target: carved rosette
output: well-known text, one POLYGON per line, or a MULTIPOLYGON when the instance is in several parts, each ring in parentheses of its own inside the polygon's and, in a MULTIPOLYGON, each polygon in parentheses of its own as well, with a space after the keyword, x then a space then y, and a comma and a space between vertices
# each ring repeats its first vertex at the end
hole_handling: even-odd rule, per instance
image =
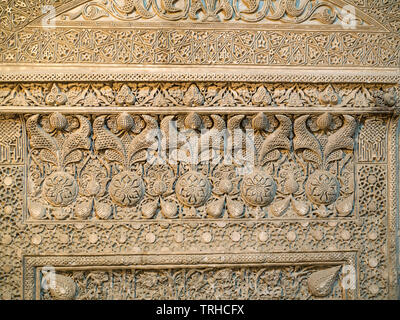
POLYGON ((144 184, 142 179, 136 173, 125 171, 123 171, 118 174, 112 178, 109 189, 111 199, 116 203, 122 206, 127 207, 131 207, 138 203, 142 198, 144 194, 144 184))
POLYGON ((337 179, 334 175, 327 171, 323 170, 317 170, 309 177, 306 183, 305 187, 306 193, 309 199, 313 202, 317 204, 329 205, 336 201, 339 195, 340 185, 337 179))
POLYGON ((206 201, 207 201, 211 194, 211 184, 207 178, 202 174, 198 172, 190 170, 179 178, 176 184, 176 194, 179 201, 183 204, 190 207, 198 207, 204 205, 206 201))
POLYGON ((353 181, 353 137, 356 126, 355 117, 326 113, 311 115, 289 116, 258 113, 250 116, 239 114, 225 118, 218 114, 205 115, 194 112, 161 118, 145 115, 139 116, 123 112, 117 115, 96 116, 93 122, 82 116, 65 116, 57 112, 39 121, 37 116, 30 117, 27 123, 32 148, 31 157, 35 159, 30 169, 33 182, 29 192, 29 211, 32 219, 47 219, 55 216, 54 210, 45 206, 44 200, 53 206, 63 208, 63 216, 72 210, 78 219, 98 218, 103 219, 126 217, 144 219, 196 216, 203 218, 223 218, 225 214, 231 218, 253 218, 263 211, 271 217, 310 217, 347 216, 353 211, 354 189, 347 181, 353 181), (50 166, 41 173, 42 168, 34 165, 42 161, 48 162, 50 166), (137 207, 137 212, 126 214, 124 208, 137 207), (250 174, 246 172, 254 165, 254 170, 250 174), (248 134, 249 126, 255 134, 248 134), (224 148, 230 148, 231 153, 226 153, 224 148), (93 138, 90 130, 93 125, 93 138))
POLYGON ((74 178, 69 173, 58 171, 53 173, 45 179, 43 186, 43 194, 47 201, 51 204, 58 207, 64 207, 74 202, 78 193, 78 186, 74 178))
POLYGON ((243 198, 245 202, 252 206, 256 206, 261 207, 265 206, 271 203, 275 197, 276 191, 276 186, 275 182, 271 176, 260 170, 255 170, 253 173, 244 177, 242 182, 241 189, 241 193, 243 198))

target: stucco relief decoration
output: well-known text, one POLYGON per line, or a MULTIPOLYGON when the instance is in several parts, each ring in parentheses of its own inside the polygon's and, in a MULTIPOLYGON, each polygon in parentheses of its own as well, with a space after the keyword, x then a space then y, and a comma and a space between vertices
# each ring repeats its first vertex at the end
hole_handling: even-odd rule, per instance
POLYGON ((309 200, 318 206, 318 215, 326 217, 329 213, 328 207, 338 200, 335 207, 337 212, 340 216, 346 216, 351 213, 354 200, 353 196, 354 188, 354 179, 350 178, 354 175, 354 169, 352 163, 352 154, 347 152, 353 150, 354 146, 353 136, 356 129, 356 121, 352 116, 344 115, 343 118, 334 117, 329 113, 325 113, 313 119, 308 116, 302 116, 295 120, 294 131, 295 137, 293 141, 294 150, 301 156, 300 164, 305 168, 308 177, 305 187, 305 192, 309 200), (347 186, 341 190, 341 185, 347 186))
POLYGON ((72 20, 76 19, 80 16, 86 20, 96 20, 110 16, 121 21, 130 21, 140 19, 149 19, 157 16, 162 19, 173 21, 186 19, 197 20, 201 22, 216 22, 234 19, 249 22, 256 22, 264 20, 279 21, 290 23, 299 24, 308 21, 315 21, 321 24, 332 24, 343 18, 342 11, 329 2, 306 0, 299 3, 293 0, 263 1, 241 1, 211 0, 203 2, 196 0, 182 0, 178 1, 160 0, 155 0, 144 2, 139 0, 135 1, 124 1, 109 0, 105 1, 92 1, 87 3, 78 11, 73 14, 68 14, 63 16, 64 20, 68 18, 72 20))
POLYGON ((75 201, 78 191, 78 186, 73 166, 83 158, 83 150, 89 149, 91 142, 89 138, 91 131, 91 125, 88 119, 82 116, 69 117, 69 119, 57 111, 46 118, 41 120, 39 115, 32 116, 26 121, 27 131, 31 138, 30 145, 32 152, 32 163, 33 173, 30 177, 30 191, 33 198, 29 205, 32 217, 41 218, 46 214, 46 207, 41 198, 46 200, 48 205, 52 207, 52 214, 61 220, 70 214, 63 209, 75 201))
POLYGON ((81 0, 36 1, 0 1, 0 299, 64 300, 209 299, 399 299, 399 217, 400 3, 396 0, 81 0))
MULTIPOLYGON (((272 268, 221 268, 214 270, 209 268, 160 270, 137 270, 83 271, 67 272, 63 274, 56 274, 55 285, 41 292, 41 299, 46 300, 56 300, 77 299, 81 300, 98 299, 118 299, 128 300, 137 298, 144 299, 183 299, 187 298, 196 299, 237 299, 241 298, 262 299, 276 299, 280 297, 283 289, 285 296, 297 292, 297 298, 304 299, 329 297, 340 298, 341 293, 336 281, 341 268, 340 266, 323 269, 314 266, 309 267, 287 267, 282 269, 272 268), (238 283, 240 287, 246 286, 247 290, 234 290, 238 283), (113 282, 113 287, 107 284, 113 282), (123 290, 124 286, 130 290, 123 290), (282 287, 280 283, 286 283, 282 287)), ((44 273, 42 278, 48 281, 49 275, 44 273)))
POLYGON ((215 114, 201 115, 195 112, 174 116, 166 115, 160 120, 153 116, 145 115, 132 115, 126 112, 108 116, 100 115, 91 120, 83 116, 67 117, 58 112, 45 117, 33 116, 27 120, 27 130, 30 137, 31 156, 29 193, 30 215, 37 220, 51 217, 44 212, 58 210, 57 219, 75 218, 84 220, 90 218, 106 219, 197 218, 219 218, 223 217, 240 218, 349 216, 353 210, 354 192, 353 136, 357 126, 356 120, 350 115, 339 116, 328 113, 290 117, 285 115, 270 115, 260 112, 251 116, 243 115, 224 116, 215 114))

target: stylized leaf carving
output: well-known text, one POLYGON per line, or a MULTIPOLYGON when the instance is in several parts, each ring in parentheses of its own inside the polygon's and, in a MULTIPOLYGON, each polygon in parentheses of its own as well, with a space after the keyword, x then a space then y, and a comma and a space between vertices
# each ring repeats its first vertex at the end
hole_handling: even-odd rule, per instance
POLYGON ((213 201, 208 204, 206 208, 206 211, 208 215, 214 218, 218 218, 222 215, 225 203, 225 199, 224 198, 220 198, 220 199, 213 201))
POLYGON ((143 161, 146 160, 147 152, 148 149, 152 149, 157 148, 157 138, 159 134, 158 127, 158 123, 156 119, 152 117, 147 115, 142 116, 146 123, 146 126, 144 130, 134 138, 132 140, 128 148, 128 161, 129 165, 139 161, 143 161))
POLYGON ((270 207, 270 211, 274 216, 278 217, 282 216, 284 212, 288 209, 290 202, 290 197, 283 198, 285 199, 275 201, 270 207))
MULTIPOLYGON (((327 160, 331 153, 337 150, 344 150, 342 149, 352 150, 354 146, 353 136, 355 132, 356 126, 356 120, 351 116, 347 115, 343 115, 344 119, 344 123, 342 127, 337 131, 328 137, 328 141, 325 147, 325 157, 327 160)), ((328 163, 328 161, 325 162, 328 163)))
POLYGON ((77 152, 77 149, 90 149, 91 141, 89 137, 91 133, 91 126, 90 122, 86 117, 79 115, 75 116, 79 119, 80 124, 80 128, 76 131, 67 137, 63 144, 62 151, 62 160, 64 165, 68 164, 68 163, 80 161, 82 158, 82 152, 77 152), (70 156, 72 152, 76 152, 71 156, 70 156))
POLYGON ((339 272, 342 266, 336 266, 334 267, 315 272, 308 278, 308 286, 310 291, 313 296, 320 297, 326 297, 332 292, 333 286, 337 278, 339 272))
POLYGON ((261 165, 269 161, 274 161, 278 159, 281 153, 276 152, 277 149, 281 149, 290 150, 290 142, 289 138, 292 127, 292 123, 290 119, 286 116, 282 115, 275 115, 280 124, 278 128, 271 134, 266 138, 261 147, 259 157, 259 161, 261 165))
POLYGON ((171 201, 164 201, 162 198, 160 202, 161 212, 165 218, 176 218, 178 213, 178 209, 176 203, 171 201))
POLYGON ((323 158, 320 142, 317 139, 307 128, 306 122, 309 117, 308 115, 303 115, 296 119, 294 123, 294 131, 293 146, 295 151, 303 151, 304 160, 314 162, 320 165, 322 164, 323 158))
POLYGON ((55 277, 55 285, 49 287, 52 297, 56 300, 71 300, 75 298, 76 297, 77 287, 73 279, 72 278, 61 275, 56 274, 55 277))
POLYGON ((176 122, 171 120, 175 117, 173 116, 166 116, 161 120, 160 127, 162 138, 162 148, 166 150, 174 150, 178 149, 187 142, 185 138, 178 131, 176 127, 176 122))
POLYGON ((40 127, 38 123, 39 115, 36 114, 32 116, 27 120, 26 125, 27 131, 30 138, 30 144, 32 149, 42 149, 40 156, 43 161, 49 162, 55 165, 61 165, 60 160, 59 154, 60 150, 56 139, 46 132, 40 127))
POLYGON ((211 149, 215 150, 219 150, 223 147, 221 146, 224 133, 226 128, 225 126, 225 122, 221 116, 217 115, 211 115, 213 122, 213 126, 211 129, 201 136, 200 141, 198 153, 199 155, 203 152, 211 149))
POLYGON ((294 199, 292 199, 292 207, 295 213, 300 216, 304 216, 308 213, 310 209, 310 205, 307 203, 303 201, 299 201, 294 199))
POLYGON ((82 151, 80 150, 73 150, 64 158, 63 165, 65 166, 70 163, 78 162, 82 159, 83 155, 82 151))
POLYGON ((58 159, 56 155, 58 153, 51 152, 50 150, 46 149, 42 149, 39 154, 40 160, 51 163, 55 165, 58 165, 58 159))
POLYGON ((354 197, 355 196, 351 195, 340 201, 336 204, 336 208, 338 212, 339 216, 343 217, 344 216, 348 216, 353 210, 354 201, 354 197))
POLYGON ((256 152, 253 141, 251 139, 240 127, 241 123, 245 116, 243 115, 237 115, 230 118, 227 123, 227 127, 229 134, 227 141, 227 150, 231 150, 233 158, 233 160, 241 162, 237 160, 244 160, 248 163, 254 163, 254 156, 256 152), (246 150, 245 154, 243 154, 244 147, 246 150))
POLYGON ((244 212, 244 206, 242 202, 235 200, 229 199, 228 197, 226 204, 227 211, 232 218, 239 218, 243 216, 244 212))

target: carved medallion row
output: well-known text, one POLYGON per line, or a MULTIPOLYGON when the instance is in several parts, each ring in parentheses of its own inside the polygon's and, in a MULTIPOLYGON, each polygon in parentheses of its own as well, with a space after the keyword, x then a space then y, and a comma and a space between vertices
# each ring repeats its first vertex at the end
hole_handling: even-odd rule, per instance
MULTIPOLYGON (((38 279, 23 272, 25 267, 31 270, 24 257, 42 255, 68 255, 71 259, 55 263, 53 257, 43 261, 39 256, 35 266, 54 265, 63 268, 55 273, 73 280, 77 284, 76 297, 84 299, 87 292, 81 284, 86 278, 89 290, 105 290, 103 295, 115 296, 108 289, 109 282, 93 287, 89 274, 106 265, 102 260, 84 272, 66 266, 88 265, 88 254, 103 254, 102 259, 112 253, 165 253, 175 257, 177 252, 199 252, 202 257, 208 252, 220 252, 224 259, 232 252, 262 252, 295 253, 293 260, 286 261, 294 268, 261 266, 257 270, 231 266, 220 269, 235 276, 239 273, 269 275, 295 274, 306 268, 304 282, 299 285, 301 296, 287 294, 287 298, 311 297, 307 279, 321 268, 326 269, 341 265, 335 281, 345 278, 344 265, 324 256, 318 260, 306 258, 310 252, 338 253, 357 252, 355 297, 368 299, 394 297, 396 286, 396 189, 398 185, 396 171, 396 121, 390 121, 390 116, 354 116, 329 113, 290 115, 263 113, 222 115, 193 112, 163 116, 122 113, 103 115, 73 115, 54 113, 44 115, 4 116, 0 117, 1 135, 0 200, 3 208, 1 221, 0 293, 2 298, 22 298, 21 278, 29 292, 38 279), (338 206, 347 196, 352 199, 349 216, 339 216, 338 206), (242 218, 233 218, 228 203, 243 207, 242 218), (299 202, 310 209, 305 217, 299 216, 294 209, 299 202), (123 175, 132 179, 119 179, 131 183, 118 194, 117 179, 123 175), (178 219, 166 219, 164 215, 175 203, 178 219), (113 208, 107 220, 98 215, 100 206, 113 208), (77 219, 76 210, 82 202, 83 213, 90 209, 90 217, 77 219), (319 192, 313 176, 323 177, 323 192, 319 192), (152 220, 142 215, 144 206, 156 213, 152 220), (204 219, 182 219, 184 211, 204 219), (36 220, 26 210, 27 206, 42 219, 36 220), (275 209, 284 208, 281 217, 274 215, 275 209), (216 219, 210 213, 217 212, 221 209, 221 218, 216 219), (57 219, 64 219, 63 223, 48 224, 57 219), (125 191, 140 190, 127 197, 125 191), (137 198, 141 198, 130 208, 130 201, 137 198), (91 223, 91 221, 113 221, 113 223, 91 223), (302 262, 303 267, 296 269, 296 262, 302 262), (234 168, 234 178, 227 174, 234 168), (69 211, 70 217, 58 215, 69 211), (252 148, 254 152, 246 153, 247 148, 252 148)), ((98 277, 119 277, 124 268, 99 272, 98 277)), ((197 266, 199 274, 212 278, 218 269, 197 266)), ((335 282, 327 297, 341 298, 339 282, 335 282)), ((173 271, 179 276, 191 281, 184 267, 173 271)), ((143 297, 153 294, 142 287, 135 297, 143 297)), ((111 258, 110 266, 120 265, 119 258, 111 258)), ((40 291, 44 298, 56 297, 50 292, 40 291)), ((161 279, 170 269, 166 268, 155 276, 161 279)), ((128 290, 120 292, 121 297, 132 298, 128 290)), ((264 298, 262 290, 248 293, 264 298)), ((289 293, 291 288, 284 284, 282 291, 289 293)), ((126 279, 136 279, 134 274, 125 274, 126 279)), ((130 269, 142 272, 139 266, 130 269)))
POLYGON ((354 135, 357 129, 357 119, 348 115, 338 116, 327 112, 319 115, 288 116, 284 115, 267 115, 261 112, 251 116, 242 115, 226 116, 216 114, 202 115, 194 112, 175 116, 132 115, 125 112, 115 115, 89 117, 81 115, 64 115, 58 112, 48 115, 34 115, 26 119, 26 127, 29 140, 28 199, 29 219, 61 220, 74 218, 79 220, 94 219, 209 218, 251 218, 280 217, 292 218, 341 216, 347 217, 353 214, 355 181, 354 174, 354 135))

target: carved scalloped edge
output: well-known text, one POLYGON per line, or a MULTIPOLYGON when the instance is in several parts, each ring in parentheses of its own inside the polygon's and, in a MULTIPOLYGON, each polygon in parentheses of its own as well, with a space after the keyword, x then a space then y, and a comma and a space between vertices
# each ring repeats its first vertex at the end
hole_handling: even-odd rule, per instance
POLYGON ((0 74, 0 82, 8 82, 15 81, 19 82, 38 81, 130 81, 134 82, 147 81, 222 81, 249 82, 291 82, 327 83, 331 82, 340 83, 400 83, 400 77, 399 70, 394 68, 390 69, 366 69, 361 70, 353 69, 348 70, 329 68, 331 69, 317 69, 309 68, 305 69, 291 68, 280 69, 270 68, 232 67, 228 68, 209 67, 201 66, 197 68, 190 66, 178 68, 145 68, 141 71, 139 67, 126 67, 124 71, 116 70, 112 67, 96 67, 84 66, 89 71, 82 74, 82 68, 74 66, 53 67, 15 66, 9 66, 3 65, 0 74), (71 70, 68 72, 62 72, 62 70, 71 70), (171 72, 172 69, 179 72, 171 72))

